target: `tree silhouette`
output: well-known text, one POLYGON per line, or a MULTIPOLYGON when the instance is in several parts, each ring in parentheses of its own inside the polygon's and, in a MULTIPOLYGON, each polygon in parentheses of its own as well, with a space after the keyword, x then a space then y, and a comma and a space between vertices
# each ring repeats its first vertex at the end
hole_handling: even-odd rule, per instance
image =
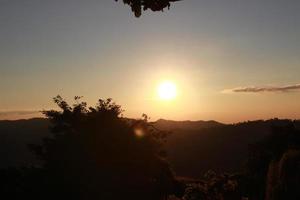
POLYGON ((148 123, 148 118, 145 114, 141 120, 130 120, 122 117, 123 110, 110 99, 104 100, 100 99, 97 106, 88 108, 86 103, 81 101, 81 97, 75 97, 76 103, 71 106, 63 99, 58 95, 53 101, 60 107, 61 111, 52 110, 43 112, 52 122, 52 137, 44 139, 43 145, 31 145, 31 148, 42 162, 41 168, 44 170, 46 187, 51 189, 42 192, 50 199, 59 196, 64 198, 75 199, 150 199, 154 200, 163 198, 172 193, 175 183, 173 173, 164 158, 165 153, 163 149, 163 143, 167 133, 157 130, 148 123))
POLYGON ((298 189, 294 189, 299 186, 300 180, 299 172, 300 168, 299 161, 300 163, 300 130, 296 127, 295 122, 289 120, 288 124, 281 126, 272 126, 272 133, 263 140, 255 144, 250 146, 250 154, 247 163, 247 167, 249 179, 249 184, 253 194, 256 198, 261 199, 265 198, 269 200, 272 199, 300 199, 300 193, 298 189))
MULTIPOLYGON (((180 0, 123 0, 124 4, 128 4, 130 6, 136 17, 140 17, 142 13, 142 11, 144 11, 149 9, 153 11, 162 11, 166 8, 170 8, 172 2, 182 1, 180 0)), ((116 0, 114 1, 119 1, 117 0, 116 0)))

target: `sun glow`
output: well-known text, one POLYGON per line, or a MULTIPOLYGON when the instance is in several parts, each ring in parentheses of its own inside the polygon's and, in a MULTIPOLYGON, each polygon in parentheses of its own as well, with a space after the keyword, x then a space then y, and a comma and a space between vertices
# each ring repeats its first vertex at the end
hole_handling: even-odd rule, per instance
POLYGON ((176 98, 177 94, 177 88, 175 84, 173 82, 169 81, 165 81, 160 84, 159 85, 157 90, 158 96, 161 100, 172 100, 176 98))

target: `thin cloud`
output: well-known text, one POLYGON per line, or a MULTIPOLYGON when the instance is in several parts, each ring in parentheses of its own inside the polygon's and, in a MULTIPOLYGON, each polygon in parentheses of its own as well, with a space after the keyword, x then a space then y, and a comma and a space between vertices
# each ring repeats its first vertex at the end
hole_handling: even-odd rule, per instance
POLYGON ((21 115, 19 116, 26 115, 38 114, 41 112, 39 111, 0 111, 0 116, 4 116, 15 115, 21 115))
POLYGON ((300 84, 293 84, 295 85, 277 86, 269 86, 259 87, 255 86, 249 87, 240 87, 231 89, 227 89, 222 91, 224 93, 255 93, 272 92, 287 92, 296 91, 300 91, 300 84))

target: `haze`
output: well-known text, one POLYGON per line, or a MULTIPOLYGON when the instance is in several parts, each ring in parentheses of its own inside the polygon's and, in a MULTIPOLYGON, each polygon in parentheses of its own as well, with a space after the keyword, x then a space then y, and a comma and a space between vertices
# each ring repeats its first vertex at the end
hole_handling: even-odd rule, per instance
POLYGON ((69 100, 76 95, 83 96, 89 104, 94 105, 98 98, 112 98, 126 110, 125 116, 137 118, 146 113, 153 119, 164 118, 178 120, 207 120, 212 119, 224 122, 236 122, 245 120, 264 119, 277 117, 295 119, 300 117, 300 80, 299 76, 300 72, 300 2, 296 0, 226 0, 188 0, 177 3, 169 11, 153 13, 147 12, 140 18, 134 18, 128 7, 111 0, 55 0, 49 1, 27 0, 0 0, 0 119, 15 119, 41 116, 37 111, 54 107, 51 98, 59 94, 69 100), (155 98, 157 86, 165 80, 170 80, 176 84, 178 93, 174 101, 160 101, 155 98))

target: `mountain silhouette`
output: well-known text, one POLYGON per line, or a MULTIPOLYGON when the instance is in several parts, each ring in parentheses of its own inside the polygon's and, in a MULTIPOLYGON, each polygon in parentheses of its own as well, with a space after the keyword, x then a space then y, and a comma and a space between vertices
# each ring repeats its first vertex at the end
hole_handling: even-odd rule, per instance
MULTIPOLYGON (((152 123, 156 128, 171 132, 167 138, 166 147, 168 158, 177 175, 191 177, 201 177, 203 173, 210 169, 225 171, 236 171, 242 167, 247 156, 248 150, 248 145, 257 142, 272 132, 270 128, 273 124, 281 126, 287 124, 290 120, 282 120, 278 119, 251 121, 234 124, 224 124, 214 121, 176 121, 160 119, 152 123)), ((37 161, 28 148, 27 144, 40 144, 44 137, 50 135, 49 127, 50 123, 47 119, 41 118, 34 118, 36 119, 9 121, 0 121, 0 168, 21 166, 29 163, 34 165, 37 161)), ((300 122, 298 121, 296 123, 300 128, 300 122)))

